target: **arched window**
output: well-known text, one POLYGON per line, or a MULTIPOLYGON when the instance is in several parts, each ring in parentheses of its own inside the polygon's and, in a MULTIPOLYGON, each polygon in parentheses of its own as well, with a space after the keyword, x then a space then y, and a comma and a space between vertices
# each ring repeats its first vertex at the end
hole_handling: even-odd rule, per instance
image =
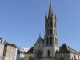
POLYGON ((50 50, 48 50, 47 53, 48 57, 50 57, 50 50))
POLYGON ((52 20, 50 23, 50 27, 52 27, 52 20))
POLYGON ((46 46, 48 43, 48 36, 46 39, 46 46))
POLYGON ((74 54, 74 58, 75 60, 75 56, 74 54))
POLYGON ((52 37, 50 37, 50 44, 52 44, 52 37))
POLYGON ((49 30, 47 30, 47 35, 49 35, 49 30))
POLYGON ((49 27, 49 23, 47 23, 47 27, 49 27))
POLYGON ((33 58, 31 57, 29 57, 29 60, 33 60, 33 58))
POLYGON ((37 58, 40 59, 42 58, 42 52, 43 51, 39 50, 37 52, 37 58))
POLYGON ((52 34, 52 29, 50 29, 50 34, 52 34))

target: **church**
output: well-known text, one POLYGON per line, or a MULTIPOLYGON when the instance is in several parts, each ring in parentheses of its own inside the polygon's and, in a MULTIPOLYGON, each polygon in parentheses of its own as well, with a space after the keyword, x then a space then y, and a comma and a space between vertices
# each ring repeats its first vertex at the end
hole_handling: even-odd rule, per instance
POLYGON ((57 25, 57 20, 56 15, 53 14, 52 5, 52 3, 50 3, 49 9, 48 16, 45 15, 45 34, 44 38, 41 38, 41 36, 39 36, 35 44, 34 43, 34 47, 31 47, 29 51, 25 53, 25 55, 24 60, 80 60, 80 53, 75 50, 74 49, 70 47, 65 44, 61 44, 63 45, 61 46, 58 45, 58 40, 57 25))

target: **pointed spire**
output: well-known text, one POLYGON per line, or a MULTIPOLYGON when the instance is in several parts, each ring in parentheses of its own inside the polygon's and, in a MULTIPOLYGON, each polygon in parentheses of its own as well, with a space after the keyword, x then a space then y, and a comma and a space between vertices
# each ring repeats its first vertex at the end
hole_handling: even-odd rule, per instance
POLYGON ((53 16, 52 4, 50 1, 49 13, 48 14, 49 17, 53 16))
POLYGON ((57 19, 56 14, 55 15, 55 19, 57 19))
POLYGON ((45 13, 45 19, 47 19, 47 15, 45 13))

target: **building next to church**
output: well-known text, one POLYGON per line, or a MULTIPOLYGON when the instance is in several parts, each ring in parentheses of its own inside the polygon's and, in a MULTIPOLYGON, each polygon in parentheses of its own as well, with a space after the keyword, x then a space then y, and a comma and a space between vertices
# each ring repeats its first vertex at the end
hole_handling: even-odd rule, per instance
POLYGON ((16 48, 15 44, 11 44, 7 42, 5 41, 7 40, 3 41, 2 38, 0 38, 0 60, 16 60, 17 51, 16 48))
POLYGON ((4 45, 1 37, 0 40, 0 60, 2 60, 3 55, 4 45))
POLYGON ((11 44, 5 41, 4 43, 4 47, 2 60, 16 60, 17 50, 16 51, 17 46, 14 45, 16 44, 11 44))
POLYGON ((29 51, 29 48, 27 48, 17 47, 17 56, 16 60, 24 60, 25 52, 27 52, 28 49, 29 51))
POLYGON ((25 52, 28 52, 26 51, 30 49, 28 48, 17 47, 15 44, 11 44, 5 40, 4 42, 2 38, 0 38, 0 60, 24 60, 25 52))
POLYGON ((58 45, 58 40, 57 25, 57 19, 56 15, 53 14, 52 6, 51 2, 50 4, 48 16, 45 16, 45 34, 44 38, 42 38, 39 36, 36 42, 33 47, 31 47, 29 51, 26 53, 25 52, 25 56, 24 60, 80 60, 80 53, 75 50, 74 49, 70 47, 65 44, 61 44, 63 45, 61 46, 58 45))

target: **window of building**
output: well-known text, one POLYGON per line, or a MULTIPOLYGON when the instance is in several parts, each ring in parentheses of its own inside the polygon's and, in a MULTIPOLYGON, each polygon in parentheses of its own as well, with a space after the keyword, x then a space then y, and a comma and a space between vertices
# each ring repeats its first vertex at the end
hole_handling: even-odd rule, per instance
POLYGON ((79 60, 79 55, 78 58, 79 60))
POLYGON ((50 37, 50 44, 52 44, 52 37, 50 37))
POLYGON ((50 22, 50 27, 52 27, 52 22, 50 22))
POLYGON ((49 18, 49 19, 51 23, 53 19, 51 18, 49 18))
POLYGON ((49 30, 47 30, 47 35, 49 35, 49 30))
POLYGON ((48 50, 47 53, 48 57, 50 57, 50 50, 48 50))
POLYGON ((74 56, 74 60, 75 60, 75 54, 74 56))
POLYGON ((41 59, 42 57, 42 52, 43 51, 39 50, 37 52, 37 59, 41 59))
POLYGON ((47 23, 47 27, 49 27, 49 23, 47 23))
POLYGON ((46 39, 46 44, 48 44, 48 36, 46 39))
POLYGON ((52 29, 50 29, 50 34, 52 34, 52 29))

